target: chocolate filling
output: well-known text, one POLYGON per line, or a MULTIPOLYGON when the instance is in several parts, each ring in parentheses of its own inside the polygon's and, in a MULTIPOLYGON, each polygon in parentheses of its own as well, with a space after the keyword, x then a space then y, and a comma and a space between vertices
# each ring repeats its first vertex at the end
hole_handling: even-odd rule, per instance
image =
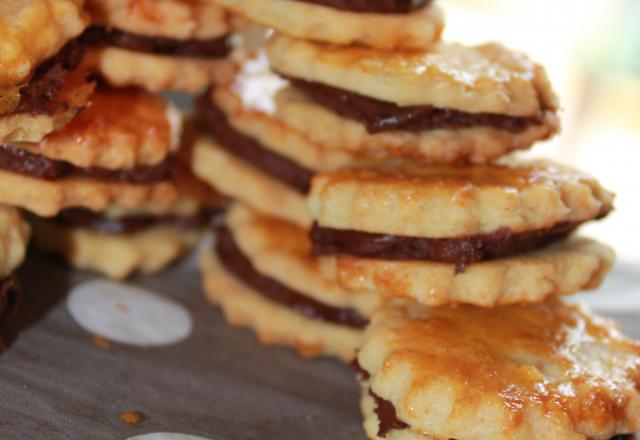
POLYGON ((392 403, 378 396, 370 388, 369 392, 370 396, 374 399, 375 403, 374 411, 378 418, 379 424, 378 436, 384 438, 385 438, 388 433, 393 430, 401 430, 409 428, 409 425, 398 419, 395 408, 392 403))
POLYGON ((316 82, 311 82, 282 75, 296 88, 300 90, 320 105, 343 117, 363 123, 369 133, 373 134, 388 131, 400 130, 414 132, 441 129, 457 129, 482 126, 490 127, 515 133, 521 132, 530 126, 543 124, 543 113, 530 117, 517 117, 488 113, 470 113, 448 108, 437 108, 429 105, 421 106, 410 106, 402 107, 392 103, 379 100, 341 89, 316 82))
POLYGON ((216 252, 223 265, 235 276, 246 284, 272 301, 289 308, 310 319, 327 322, 359 329, 363 328, 368 324, 368 320, 355 310, 351 309, 331 307, 293 290, 268 277, 261 274, 254 268, 250 260, 244 255, 235 242, 232 234, 227 227, 218 227, 216 231, 216 252))
POLYGON ((266 148, 253 139, 237 132, 228 122, 223 112, 212 103, 206 94, 198 102, 200 125, 219 141, 219 145, 228 152, 259 169, 303 194, 307 194, 310 189, 313 172, 291 160, 266 148))
POLYGON ((72 40, 61 49, 58 54, 37 68, 28 84, 20 89, 20 101, 13 113, 26 113, 34 115, 43 114, 53 114, 68 109, 68 103, 55 98, 63 88, 67 73, 79 65, 84 55, 84 47, 76 40, 72 40))
POLYGON ((172 174, 172 161, 170 157, 159 164, 151 166, 143 166, 125 170, 113 170, 96 167, 81 168, 67 162, 50 159, 44 156, 31 153, 25 150, 7 145, 0 145, 0 169, 45 180, 56 180, 68 177, 87 177, 103 181, 118 182, 137 184, 148 184, 170 179, 172 174))
MULTIPOLYGON (((8 316, 15 314, 21 290, 20 286, 15 276, 12 275, 0 280, 0 332, 8 316)), ((0 339, 0 351, 2 351, 2 342, 0 339)))
POLYGON ((312 242, 314 255, 343 254, 353 255, 358 257, 397 260, 425 260, 455 264, 458 272, 464 271, 465 266, 473 263, 507 257, 527 252, 563 238, 575 230, 581 224, 578 222, 562 222, 548 228, 514 233, 509 228, 503 227, 492 233, 472 236, 452 238, 431 238, 402 236, 326 228, 314 224, 311 231, 312 242))
POLYGON ((364 13, 407 13, 430 4, 433 0, 296 0, 342 10, 364 13))
POLYGON ((202 228, 212 223, 214 218, 220 213, 220 210, 213 208, 203 208, 197 214, 189 216, 181 216, 173 214, 155 215, 137 215, 120 218, 109 218, 84 208, 72 208, 61 211, 55 220, 59 223, 82 228, 105 234, 126 234, 135 233, 148 228, 159 225, 163 225, 185 230, 202 228))
POLYGON ((128 50, 168 56, 181 57, 222 58, 229 54, 231 50, 230 35, 225 35, 220 37, 208 39, 177 39, 162 37, 141 35, 127 32, 119 29, 102 26, 90 26, 81 37, 82 41, 91 46, 113 46, 128 50))

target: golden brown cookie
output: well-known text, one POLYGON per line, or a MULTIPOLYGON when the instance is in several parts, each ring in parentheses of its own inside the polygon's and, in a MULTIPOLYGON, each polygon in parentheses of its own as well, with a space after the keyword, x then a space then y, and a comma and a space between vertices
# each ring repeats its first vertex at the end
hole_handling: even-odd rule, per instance
POLYGON ((115 279, 125 279, 137 271, 144 273, 154 273, 163 269, 193 248, 199 241, 203 234, 202 230, 187 230, 164 226, 157 226, 129 234, 104 234, 81 228, 76 228, 60 224, 50 220, 40 219, 34 221, 34 244, 39 250, 60 254, 75 268, 95 271, 115 279))
POLYGON ((169 90, 181 91, 194 94, 201 92, 212 84, 223 84, 232 80, 236 67, 232 61, 224 58, 218 59, 183 58, 165 56, 131 51, 113 47, 90 49, 87 62, 91 69, 102 76, 108 83, 116 87, 131 86, 141 87, 153 93, 169 90))
POLYGON ((4 113, 2 108, 3 98, 7 95, 15 94, 17 88, 27 82, 37 67, 56 54, 69 41, 80 34, 85 28, 89 21, 87 14, 82 10, 83 0, 0 0, 0 7, 0 75, 0 105, 0 114, 4 113))
POLYGON ((640 345, 624 337, 614 323, 577 307, 566 305, 557 299, 536 305, 512 306, 487 309, 466 306, 427 308, 411 303, 395 303, 375 315, 358 356, 359 365, 370 377, 370 392, 391 405, 398 422, 388 432, 404 424, 405 429, 439 438, 515 440, 537 438, 543 433, 545 439, 607 439, 619 434, 634 433, 640 428, 640 397, 637 385, 640 375, 640 345))
MULTIPOLYGON (((398 130, 369 133, 364 123, 343 117, 313 101, 310 97, 292 87, 285 87, 275 97, 276 103, 277 119, 291 129, 297 129, 322 152, 343 151, 343 155, 353 156, 359 154, 385 154, 393 156, 411 156, 435 163, 485 163, 498 158, 515 150, 529 149, 535 142, 549 138, 557 132, 559 127, 558 116, 550 111, 545 113, 541 124, 528 126, 522 131, 514 132, 493 127, 481 126, 462 128, 444 128, 414 132, 398 130)), ((324 170, 329 168, 318 168, 324 170)))
POLYGON ((223 194, 239 200, 255 209, 266 214, 290 221, 303 226, 308 226, 312 223, 307 209, 305 197, 300 193, 249 164, 225 151, 212 138, 202 137, 196 141, 193 154, 193 171, 196 176, 218 189, 223 194))
POLYGON ((322 257, 322 271, 326 277, 345 289, 360 293, 366 291, 392 298, 397 297, 410 298, 425 305, 435 307, 451 304, 472 304, 485 307, 523 303, 538 303, 550 296, 570 295, 580 291, 599 287, 607 273, 611 270, 615 258, 613 250, 604 244, 581 237, 574 237, 531 252, 507 258, 475 263, 467 266, 461 274, 454 264, 441 263, 429 261, 411 261, 361 258, 345 255, 322 257))
POLYGON ((160 97, 129 89, 120 90, 100 88, 92 95, 86 108, 65 126, 52 133, 39 143, 23 143, 15 145, 32 153, 40 154, 52 159, 69 162, 78 167, 97 167, 116 170, 155 165, 166 159, 169 154, 177 149, 181 131, 182 117, 179 111, 168 102, 160 97))
POLYGON ((22 217, 17 209, 4 206, 0 206, 0 278, 4 278, 8 276, 23 262, 26 252, 27 245, 30 237, 30 228, 28 224, 22 217))
POLYGON ((55 107, 41 109, 38 102, 32 103, 22 108, 20 102, 18 108, 4 114, 0 110, 0 144, 22 142, 38 142, 48 134, 68 123, 87 105, 88 101, 94 90, 94 84, 86 79, 86 71, 82 68, 78 68, 71 72, 65 73, 60 90, 55 93, 53 98, 45 98, 55 103, 55 107))
POLYGON ((232 11, 266 27, 297 37, 342 45, 360 45, 384 49, 410 48, 415 49, 428 47, 439 40, 444 24, 444 16, 438 5, 427 6, 408 13, 400 14, 367 13, 347 11, 297 0, 219 0, 216 2, 232 11))
POLYGON ((87 8, 95 24, 111 27, 141 35, 156 36, 178 39, 208 39, 228 34, 230 30, 228 14, 221 8, 211 3, 196 1, 174 0, 87 0, 87 8))
POLYGON ((380 295, 363 292, 347 292, 338 287, 335 281, 322 277, 319 259, 311 255, 311 244, 306 230, 298 225, 260 214, 236 202, 226 213, 226 223, 238 247, 249 260, 256 270, 265 275, 292 289, 329 306, 341 308, 354 308, 368 316, 380 305, 380 295))
POLYGON ((548 228, 561 223, 582 222, 600 217, 611 210, 613 195, 602 187, 594 178, 573 169, 548 162, 527 162, 469 166, 465 167, 427 165, 414 161, 406 160, 387 160, 374 163, 371 167, 318 174, 314 178, 308 202, 311 214, 320 227, 413 237, 447 238, 472 236, 493 233, 505 228, 514 233, 548 228))
POLYGON ((55 216, 63 209, 73 207, 83 207, 95 211, 100 211, 113 204, 132 209, 147 205, 162 207, 171 205, 178 198, 178 192, 174 183, 166 181, 146 185, 101 181, 84 178, 67 178, 59 180, 45 180, 6 171, 0 169, 0 203, 20 207, 40 216, 47 217, 55 216))
POLYGON ((543 68, 522 54, 493 43, 470 47, 455 43, 441 43, 426 51, 397 51, 387 52, 359 47, 339 47, 298 39, 292 39, 279 33, 271 37, 267 45, 267 51, 271 65, 277 72, 294 78, 335 87, 399 106, 431 106, 443 109, 452 109, 469 113, 487 113, 518 117, 532 117, 545 111, 556 112, 557 102, 543 68))
POLYGON ((312 357, 322 355, 333 355, 348 361, 352 360, 361 342, 362 334, 361 330, 310 319, 288 308, 272 302, 228 273, 211 250, 201 255, 200 266, 205 292, 209 301, 221 307, 229 323, 235 326, 249 327, 255 331, 258 338, 264 344, 270 345, 274 344, 292 346, 304 357, 312 357))

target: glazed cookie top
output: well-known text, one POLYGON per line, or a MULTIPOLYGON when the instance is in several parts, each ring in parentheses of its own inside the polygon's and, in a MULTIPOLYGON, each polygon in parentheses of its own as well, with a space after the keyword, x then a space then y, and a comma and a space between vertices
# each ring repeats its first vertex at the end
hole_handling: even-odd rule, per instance
POLYGON ((40 154, 52 159, 69 162, 78 167, 97 167, 116 170, 155 165, 166 159, 168 155, 178 147, 182 123, 182 115, 175 107, 160 97, 131 89, 109 89, 101 86, 91 97, 88 106, 73 119, 70 123, 54 132, 38 143, 27 143, 15 145, 33 153, 40 154))
POLYGON ((25 222, 17 209, 0 206, 0 278, 6 277, 21 264, 24 259, 27 245, 30 235, 30 228, 26 220, 25 222))
POLYGON ((80 34, 89 22, 88 16, 82 11, 83 0, 0 0, 0 115, 2 111, 2 102, 6 94, 19 94, 17 87, 25 83, 39 65, 57 53, 67 42, 80 34))
MULTIPOLYGON (((268 0, 217 0, 218 4, 252 21, 295 37, 343 45, 359 45, 387 50, 401 48, 415 49, 428 47, 438 41, 444 26, 444 15, 438 5, 428 5, 428 1, 414 2, 402 2, 406 7, 393 10, 381 8, 373 2, 353 1, 268 0), (415 2, 416 7, 407 5, 415 2)), ((386 1, 384 6, 389 6, 391 2, 386 1)))
POLYGON ((640 345, 624 337, 614 323, 557 300, 552 300, 538 305, 512 306, 490 309, 462 306, 429 309, 414 304, 400 303, 378 312, 374 317, 358 357, 360 366, 371 375, 371 391, 392 403, 399 419, 416 431, 442 438, 514 440, 536 438, 544 431, 546 439, 562 439, 609 438, 617 434, 636 432, 640 427, 638 382, 640 378, 640 345))
POLYGON ((338 287, 336 283, 321 276, 319 260, 311 255, 311 244, 304 228, 288 222, 262 215, 236 202, 226 213, 226 223, 238 246, 256 269, 265 275, 320 302, 336 307, 353 307, 368 315, 378 306, 380 299, 379 295, 365 293, 347 292, 338 287))
POLYGON ((95 24, 112 27, 132 33, 151 36, 159 36, 178 39, 209 39, 222 36, 230 32, 229 17, 223 9, 211 3, 188 0, 87 0, 87 7, 95 24))
POLYGON ((573 169, 548 162, 508 163, 489 165, 474 165, 465 167, 428 165, 408 160, 388 160, 374 163, 371 167, 317 174, 313 179, 308 201, 310 212, 319 227, 412 237, 444 238, 463 237, 492 233, 505 228, 515 233, 547 228, 566 222, 582 222, 601 217, 612 209, 613 194, 604 189, 594 178, 573 169))
POLYGON ((485 113, 518 117, 533 117, 546 110, 556 110, 557 103, 544 69, 521 53, 512 51, 496 43, 491 43, 472 47, 454 43, 439 43, 427 51, 382 51, 360 47, 341 47, 290 38, 281 34, 274 34, 267 43, 267 51, 273 69, 282 74, 294 78, 330 86, 400 106, 431 106, 444 109, 452 109, 470 113, 485 113))

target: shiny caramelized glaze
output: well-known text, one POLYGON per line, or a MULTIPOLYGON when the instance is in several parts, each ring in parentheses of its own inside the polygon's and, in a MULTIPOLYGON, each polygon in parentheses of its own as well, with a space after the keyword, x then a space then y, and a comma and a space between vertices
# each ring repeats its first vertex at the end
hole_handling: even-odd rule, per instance
POLYGON ((465 306, 415 310, 406 312, 410 317, 394 328, 390 344, 393 348, 382 369, 391 368, 396 364, 409 364, 414 375, 405 403, 431 383, 444 377, 460 385, 453 408, 465 408, 484 404, 487 396, 496 396, 501 400, 510 424, 505 430, 517 427, 522 420, 524 412, 532 406, 541 405, 547 415, 566 413, 575 428, 586 422, 596 427, 605 427, 612 422, 625 423, 630 415, 625 413, 630 397, 640 387, 640 344, 624 338, 612 322, 586 314, 580 308, 565 305, 557 299, 536 306, 515 306, 487 309, 465 306))
POLYGON ((103 146, 108 144, 107 139, 111 139, 114 132, 124 133, 127 138, 135 137, 137 146, 153 138, 157 143, 168 146, 171 142, 171 130, 170 123, 167 117, 167 103, 160 97, 130 90, 115 90, 99 89, 91 97, 87 107, 68 124, 50 135, 40 144, 40 148, 45 155, 48 149, 61 144, 69 146, 73 144, 89 149, 98 150, 103 146))
POLYGON ((553 185, 557 182, 596 182, 591 176, 572 169, 543 162, 534 162, 522 165, 494 164, 464 166, 430 165, 413 161, 387 159, 383 161, 372 161, 361 168, 324 174, 333 182, 356 179, 360 182, 404 182, 412 186, 416 184, 459 190, 457 194, 461 196, 475 188, 490 187, 510 187, 514 189, 523 189, 533 185, 547 184, 553 185))

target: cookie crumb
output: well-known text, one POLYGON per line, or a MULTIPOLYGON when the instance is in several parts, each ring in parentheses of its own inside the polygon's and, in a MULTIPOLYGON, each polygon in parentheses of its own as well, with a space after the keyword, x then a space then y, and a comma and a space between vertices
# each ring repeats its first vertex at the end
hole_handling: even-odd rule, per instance
POLYGON ((146 419, 146 417, 143 413, 139 412, 131 411, 125 411, 121 414, 120 418, 123 423, 128 424, 134 425, 139 423, 146 419))
POLYGON ((107 350, 111 349, 111 345, 110 341, 98 335, 94 335, 93 338, 93 344, 102 349, 107 350))

